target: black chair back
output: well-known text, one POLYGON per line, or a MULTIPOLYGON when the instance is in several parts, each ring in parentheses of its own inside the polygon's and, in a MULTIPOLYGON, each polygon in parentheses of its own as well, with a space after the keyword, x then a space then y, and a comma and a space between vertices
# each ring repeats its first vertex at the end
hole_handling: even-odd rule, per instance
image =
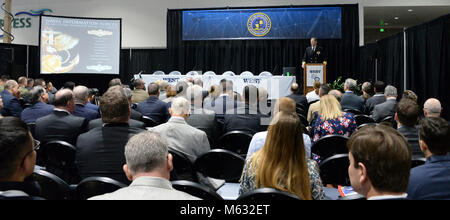
POLYGON ((80 182, 75 189, 75 195, 76 199, 81 200, 87 200, 88 198, 113 192, 121 188, 126 187, 126 185, 113 179, 106 177, 88 177, 80 182))
POLYGON ((198 180, 194 167, 193 163, 187 158, 187 156, 180 152, 176 150, 172 149, 169 148, 169 153, 171 153, 173 157, 173 165, 174 167, 170 174, 170 179, 171 181, 182 180, 186 180, 196 182, 198 182, 198 180))
POLYGON ((411 169, 415 167, 420 166, 424 164, 425 164, 426 160, 426 158, 422 156, 413 156, 411 162, 411 169))
POLYGON ((349 138, 345 136, 341 135, 328 135, 321 138, 314 143, 311 148, 311 152, 315 154, 320 156, 322 160, 337 154, 344 154, 348 153, 348 149, 346 145, 347 142, 349 138))
POLYGON ((278 190, 271 188, 262 188, 254 190, 253 190, 249 192, 245 193, 239 197, 238 198, 237 200, 254 202, 261 201, 285 200, 302 200, 301 198, 296 195, 286 192, 278 190))
POLYGON ((394 121, 394 116, 389 116, 385 118, 380 121, 380 124, 384 124, 388 126, 393 127, 395 129, 397 129, 397 124, 395 120, 394 121))
POLYGON ((358 126, 358 130, 359 130, 364 127, 369 126, 375 126, 378 124, 374 123, 364 123, 366 124, 362 124, 358 126))
POLYGON ((77 169, 76 170, 75 162, 76 148, 72 145, 64 141, 51 141, 41 146, 42 150, 44 153, 44 162, 46 170, 56 175, 61 178, 69 184, 78 183, 80 180, 77 169))
POLYGON ((214 191, 210 189, 210 188, 195 182, 181 180, 179 181, 172 181, 172 185, 174 189, 184 192, 204 200, 223 200, 223 198, 218 194, 214 191))
POLYGON ((242 131, 231 131, 219 137, 218 146, 225 149, 236 153, 242 155, 246 155, 247 151, 248 151, 249 145, 252 139, 252 135, 246 132, 242 131))
POLYGON ((221 149, 214 149, 197 158, 194 164, 195 169, 199 172, 203 174, 208 177, 234 182, 238 181, 240 179, 245 162, 242 157, 234 153, 227 150, 221 149))
POLYGON ((319 101, 319 99, 317 100, 315 100, 308 103, 309 105, 310 106, 315 103, 319 101))
POLYGON ((299 105, 302 106, 304 105, 298 104, 297 103, 296 112, 299 116, 300 115, 306 116, 307 114, 307 112, 305 112, 304 107, 299 107, 299 105))
POLYGON ((70 199, 70 195, 71 191, 69 185, 63 180, 57 176, 53 174, 43 170, 37 170, 27 179, 34 181, 38 183, 41 189, 41 194, 40 196, 48 200, 66 200, 70 199))
POLYGON ((364 113, 357 109, 345 109, 342 111, 350 113, 354 115, 360 115, 364 113))
POLYGON ((351 186, 350 179, 348 173, 348 168, 350 163, 349 161, 348 154, 338 154, 333 156, 326 159, 319 164, 320 170, 320 174, 323 184, 329 184, 347 186, 351 186))
POLYGON ((159 123, 158 123, 154 120, 151 118, 147 116, 143 116, 142 119, 142 120, 145 124, 146 127, 154 127, 159 125, 159 123))
POLYGON ((364 124, 375 123, 375 120, 369 116, 365 115, 355 115, 355 118, 354 116, 357 125, 359 126, 364 124))

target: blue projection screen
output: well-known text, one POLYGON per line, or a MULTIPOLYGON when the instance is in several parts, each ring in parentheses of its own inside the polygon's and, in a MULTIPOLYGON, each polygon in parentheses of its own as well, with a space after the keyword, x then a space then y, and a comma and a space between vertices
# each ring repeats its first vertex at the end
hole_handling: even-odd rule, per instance
POLYGON ((316 37, 322 39, 341 39, 341 7, 307 7, 305 8, 277 8, 255 9, 239 9, 217 10, 191 10, 183 11, 182 20, 182 40, 235 40, 258 39, 308 39, 312 37, 316 37))

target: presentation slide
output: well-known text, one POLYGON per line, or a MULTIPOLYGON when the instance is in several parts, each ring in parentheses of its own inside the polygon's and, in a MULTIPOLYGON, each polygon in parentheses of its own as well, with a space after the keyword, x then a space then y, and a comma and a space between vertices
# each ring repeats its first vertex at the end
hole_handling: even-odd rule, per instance
POLYGON ((41 16, 40 31, 40 70, 41 74, 119 74, 121 39, 121 19, 98 19, 76 18, 49 16, 41 16))

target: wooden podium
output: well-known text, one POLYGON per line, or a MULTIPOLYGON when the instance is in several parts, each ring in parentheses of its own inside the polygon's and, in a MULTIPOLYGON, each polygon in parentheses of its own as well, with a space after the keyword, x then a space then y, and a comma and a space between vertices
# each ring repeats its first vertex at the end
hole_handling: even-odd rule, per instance
POLYGON ((313 90, 313 84, 316 80, 321 82, 321 84, 326 83, 326 65, 324 64, 318 63, 316 64, 306 64, 304 69, 303 78, 303 89, 304 95, 313 90))

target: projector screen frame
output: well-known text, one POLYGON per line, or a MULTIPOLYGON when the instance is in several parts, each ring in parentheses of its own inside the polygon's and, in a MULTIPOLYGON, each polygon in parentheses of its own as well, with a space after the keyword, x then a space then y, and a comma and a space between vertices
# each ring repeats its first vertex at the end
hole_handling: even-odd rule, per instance
POLYGON ((120 60, 120 55, 122 47, 122 18, 103 18, 85 17, 67 16, 53 15, 49 15, 41 14, 39 17, 39 39, 38 43, 39 47, 39 55, 38 53, 39 61, 39 75, 75 75, 79 74, 86 75, 104 75, 119 76, 120 74, 120 67, 121 69, 120 60), (119 62, 118 66, 119 72, 117 73, 66 73, 62 74, 56 73, 42 73, 42 68, 41 63, 42 65, 41 54, 41 44, 42 22, 42 18, 45 17, 50 17, 61 18, 76 19, 97 20, 117 20, 119 21, 120 29, 119 39, 120 39, 118 55, 119 57, 119 62))

